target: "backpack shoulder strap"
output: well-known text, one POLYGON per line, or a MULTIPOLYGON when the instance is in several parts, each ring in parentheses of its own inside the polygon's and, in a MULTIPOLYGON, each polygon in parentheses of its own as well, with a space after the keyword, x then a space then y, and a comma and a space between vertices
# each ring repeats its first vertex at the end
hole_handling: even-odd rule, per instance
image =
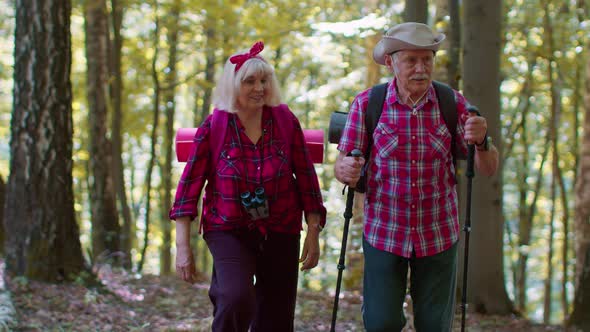
POLYGON ((383 83, 372 87, 369 93, 369 99, 364 118, 368 142, 364 157, 365 159, 365 165, 361 172, 361 178, 357 183, 355 191, 362 193, 366 192, 366 184, 367 180, 366 175, 369 160, 371 155, 371 151, 373 143, 373 133, 381 116, 385 99, 388 83, 383 83))
POLYGON ((212 115, 211 122, 211 133, 215 133, 217 139, 211 140, 212 135, 210 135, 210 145, 211 165, 216 166, 224 143, 227 129, 229 116, 228 112, 223 111, 221 110, 215 109, 212 115))
POLYGON ((278 126, 282 129, 286 129, 288 131, 284 134, 290 138, 291 130, 293 130, 294 126, 293 120, 295 116, 291 111, 286 104, 281 104, 276 107, 272 107, 273 115, 274 119, 278 122, 278 126))
POLYGON ((365 159, 366 161, 370 158, 371 150, 373 143, 373 133, 376 127, 382 112, 386 94, 388 83, 381 83, 383 84, 376 85, 372 87, 369 96, 368 106, 365 115, 365 123, 368 140, 367 150, 365 153, 365 159))
POLYGON ((456 137, 458 117, 457 106, 453 89, 449 86, 443 83, 436 81, 432 81, 437 97, 442 117, 451 135, 451 150, 454 162, 458 159, 465 159, 466 157, 458 148, 456 142, 456 137))

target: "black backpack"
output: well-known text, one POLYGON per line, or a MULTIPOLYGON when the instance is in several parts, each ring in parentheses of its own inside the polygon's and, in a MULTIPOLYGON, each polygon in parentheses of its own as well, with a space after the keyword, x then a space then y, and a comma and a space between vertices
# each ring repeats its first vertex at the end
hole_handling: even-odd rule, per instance
MULTIPOLYGON (((368 146, 364 156, 365 160, 365 166, 362 171, 361 177, 356 186, 355 191, 362 193, 366 192, 366 168, 371 154, 371 150, 373 143, 373 134, 382 112, 388 83, 384 83, 372 87, 369 96, 369 100, 367 110, 365 114, 365 123, 368 139, 368 146)), ((458 118, 457 109, 454 93, 451 87, 443 83, 436 81, 432 81, 437 97, 442 117, 451 135, 451 148, 454 164, 458 159, 465 160, 466 156, 456 145, 455 138, 458 118)), ((329 133, 335 137, 330 137, 330 142, 339 141, 343 127, 335 130, 330 128, 329 133)), ((330 127, 339 120, 331 119, 330 127)), ((341 113, 340 117, 348 114, 343 112, 335 112, 341 113)))

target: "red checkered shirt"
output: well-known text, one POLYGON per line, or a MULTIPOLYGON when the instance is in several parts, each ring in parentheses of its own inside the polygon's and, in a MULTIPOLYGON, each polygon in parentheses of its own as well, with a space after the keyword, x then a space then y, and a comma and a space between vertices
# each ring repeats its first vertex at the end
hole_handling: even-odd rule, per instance
MULTIPOLYGON (((396 91, 396 80, 388 86, 383 112, 373 134, 373 145, 367 171, 368 179, 364 210, 365 217, 364 230, 365 239, 375 248, 408 258, 414 253, 418 257, 431 256, 446 250, 457 241, 459 236, 458 205, 455 174, 451 151, 451 135, 442 117, 434 88, 430 87, 425 97, 414 110, 401 102, 396 91)), ((337 150, 349 152, 356 148, 366 152, 367 146, 367 135, 364 123, 365 114, 368 104, 370 88, 357 95, 351 106, 346 125, 337 150)), ((464 138, 464 122, 461 115, 467 114, 467 102, 461 94, 455 91, 458 115, 456 143, 466 153, 467 148, 464 138)))
POLYGON ((196 132, 193 146, 177 188, 174 204, 169 213, 169 217, 174 220, 182 216, 188 216, 193 220, 197 215, 197 205, 202 188, 208 179, 203 200, 203 212, 201 223, 204 232, 215 230, 227 230, 244 227, 257 227, 263 232, 270 231, 288 233, 299 233, 302 228, 302 211, 321 214, 321 226, 325 225, 326 212, 313 163, 306 147, 303 132, 296 117, 289 112, 293 122, 294 133, 280 133, 281 126, 274 124, 271 108, 264 107, 262 121, 263 136, 256 144, 251 142, 236 114, 230 114, 225 138, 219 137, 220 133, 211 133, 211 115, 206 119, 196 132), (251 221, 241 204, 240 193, 247 191, 253 192, 262 182, 269 204, 269 218, 251 221), (209 168, 210 143, 211 139, 225 139, 215 170, 209 168), (286 146, 285 134, 292 135, 290 147, 286 146))

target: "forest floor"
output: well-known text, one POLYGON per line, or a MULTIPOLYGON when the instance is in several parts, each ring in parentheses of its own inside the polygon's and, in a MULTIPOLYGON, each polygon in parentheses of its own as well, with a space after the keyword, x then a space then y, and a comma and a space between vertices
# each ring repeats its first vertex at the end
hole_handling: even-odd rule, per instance
MULTIPOLYGON (((69 284, 50 284, 17 278, 12 279, 6 278, 6 287, 10 294, 16 313, 16 322, 7 330, 14 331, 210 331, 212 309, 207 295, 208 283, 204 278, 198 283, 191 285, 178 280, 175 276, 133 275, 116 270, 111 270, 108 266, 102 268, 98 275, 108 291, 98 292, 75 283, 69 284)), ((333 304, 333 294, 305 291, 300 291, 295 321, 296 331, 329 331, 333 304)), ((561 331, 560 327, 533 324, 526 320, 515 317, 506 317, 484 316, 468 312, 467 319, 467 331, 561 331)), ((363 331, 360 311, 361 297, 357 294, 344 293, 339 303, 337 331, 363 331)), ((460 331, 460 312, 457 313, 454 331, 460 331)))

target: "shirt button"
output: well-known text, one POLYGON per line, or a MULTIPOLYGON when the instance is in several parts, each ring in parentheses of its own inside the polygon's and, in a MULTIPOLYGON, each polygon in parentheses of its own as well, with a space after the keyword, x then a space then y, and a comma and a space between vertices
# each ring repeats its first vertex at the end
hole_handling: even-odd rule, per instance
POLYGON ((412 160, 412 164, 416 164, 416 160, 412 160))
POLYGON ((414 136, 413 134, 412 139, 415 140, 416 138, 415 134, 414 136))
POLYGON ((413 205, 412 203, 411 208, 413 208, 414 210, 415 206, 414 203, 413 205))
POLYGON ((260 166, 259 167, 258 165, 257 170, 260 170, 260 166))
POLYGON ((412 187, 415 187, 416 185, 416 183, 412 183, 412 187))

